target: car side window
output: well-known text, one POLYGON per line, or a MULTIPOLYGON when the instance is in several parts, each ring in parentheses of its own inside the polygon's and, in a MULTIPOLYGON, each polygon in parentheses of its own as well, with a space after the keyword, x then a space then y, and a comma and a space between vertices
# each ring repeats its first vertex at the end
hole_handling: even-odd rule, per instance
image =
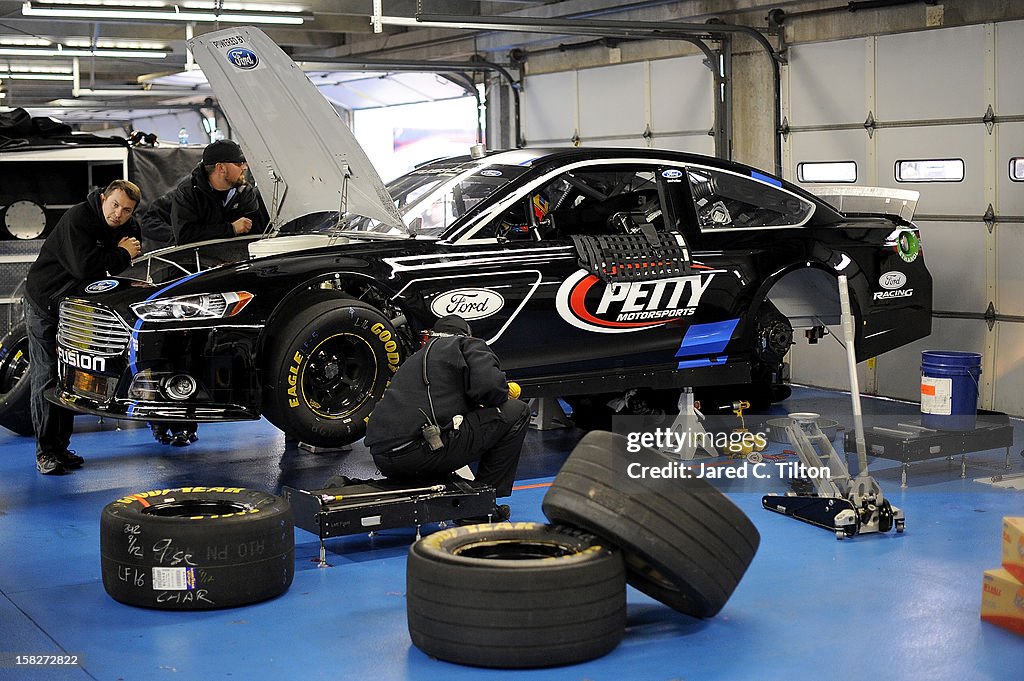
POLYGON ((813 212, 813 204, 794 194, 774 185, 778 181, 767 176, 762 180, 718 169, 691 167, 687 172, 699 225, 702 230, 737 228, 797 226, 807 221, 813 212))
POLYGON ((574 235, 591 236, 598 235, 639 233, 643 224, 649 224, 662 232, 664 223, 654 167, 604 166, 596 169, 579 169, 566 172, 531 192, 529 201, 530 215, 540 240, 564 239, 574 235))

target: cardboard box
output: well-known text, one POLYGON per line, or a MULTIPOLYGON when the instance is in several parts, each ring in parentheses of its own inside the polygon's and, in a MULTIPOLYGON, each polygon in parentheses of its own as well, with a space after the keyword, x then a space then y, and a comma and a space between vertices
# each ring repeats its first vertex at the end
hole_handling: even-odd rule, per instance
POLYGON ((997 625, 1024 636, 1024 585, 1005 569, 985 570, 983 581, 983 588, 981 610, 981 619, 997 625))
POLYGON ((1024 582, 1024 517, 1004 517, 1002 535, 1002 566, 1019 581, 1024 582))

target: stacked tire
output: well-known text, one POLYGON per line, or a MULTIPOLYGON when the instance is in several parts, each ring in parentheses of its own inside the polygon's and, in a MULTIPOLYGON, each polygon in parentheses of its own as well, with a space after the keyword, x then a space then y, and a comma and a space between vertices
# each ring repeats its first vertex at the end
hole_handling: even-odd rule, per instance
POLYGON ((759 545, 759 533, 744 513, 706 481, 693 478, 659 481, 629 481, 627 466, 664 467, 668 461, 649 449, 627 454, 625 437, 593 430, 574 449, 543 500, 542 509, 553 525, 529 523, 485 524, 438 532, 412 545, 407 564, 408 626, 414 646, 431 656, 456 663, 497 668, 543 667, 583 662, 611 652, 625 634, 625 583, 680 612, 697 617, 711 617, 720 611, 739 583, 759 545))
POLYGON ((105 591, 116 600, 131 605, 168 610, 201 610, 232 607, 261 601, 280 595, 290 587, 294 574, 294 526, 289 501, 276 495, 238 487, 205 487, 196 486, 133 493, 107 505, 102 512, 100 529, 101 569, 105 591))

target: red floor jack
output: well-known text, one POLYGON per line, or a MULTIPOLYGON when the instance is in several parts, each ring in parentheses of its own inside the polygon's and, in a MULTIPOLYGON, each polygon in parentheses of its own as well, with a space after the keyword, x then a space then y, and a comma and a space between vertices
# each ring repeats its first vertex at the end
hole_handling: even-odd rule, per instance
POLYGON ((873 532, 904 531, 905 519, 903 512, 885 499, 880 486, 869 474, 854 346, 854 330, 846 276, 839 276, 839 286, 842 320, 850 380, 857 454, 859 467, 857 476, 852 478, 844 459, 838 455, 831 442, 817 426, 817 414, 790 414, 791 421, 786 430, 803 467, 816 490, 812 494, 765 495, 762 499, 763 508, 833 531, 837 539, 873 532))

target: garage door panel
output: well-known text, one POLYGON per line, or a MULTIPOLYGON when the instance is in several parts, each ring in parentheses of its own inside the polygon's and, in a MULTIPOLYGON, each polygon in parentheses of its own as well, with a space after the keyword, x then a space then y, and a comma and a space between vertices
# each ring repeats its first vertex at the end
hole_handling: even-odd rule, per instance
POLYGON ((921 238, 928 268, 933 278, 933 309, 949 311, 983 313, 988 306, 988 295, 986 285, 986 255, 985 242, 987 229, 983 223, 915 221, 921 232, 921 238))
POLYGON ((876 44, 876 119, 884 121, 948 118, 983 115, 986 41, 984 25, 973 25, 940 30, 898 34, 878 37, 876 44))
POLYGON ((983 353, 988 332, 985 321, 933 318, 932 332, 930 336, 879 356, 876 360, 878 394, 916 401, 920 400, 920 374, 921 352, 933 350, 948 350, 983 353))
POLYGON ((713 77, 702 56, 688 57, 651 61, 651 126, 654 132, 688 130, 712 127, 714 122, 713 77))
POLYGON ((665 135, 657 135, 654 139, 654 146, 657 148, 688 152, 714 156, 715 152, 714 138, 708 135, 679 135, 675 136, 665 135))
POLYGON ((993 330, 997 334, 996 353, 993 371, 995 380, 994 409, 1012 414, 1024 414, 1024 392, 1021 388, 1024 384, 1024 324, 1011 322, 997 322, 993 330))
POLYGON ((524 134, 528 142, 532 144, 539 140, 570 140, 575 132, 576 102, 576 72, 568 72, 530 76, 524 80, 524 90, 522 98, 522 110, 524 134))
POLYGON ((638 147, 647 148, 646 140, 640 135, 630 136, 608 138, 592 140, 584 138, 579 146, 588 147, 608 148, 621 147, 638 147))
POLYGON ((870 174, 867 162, 867 134, 861 130, 840 130, 836 131, 812 131, 792 133, 792 166, 789 170, 789 176, 803 186, 813 188, 818 183, 800 183, 798 179, 798 164, 802 162, 843 161, 854 161, 857 165, 857 184, 867 184, 870 174))
POLYGON ((982 217, 988 205, 984 201, 984 169, 985 127, 979 124, 887 129, 876 130, 879 185, 919 191, 921 195, 916 212, 922 215, 968 215, 982 217), (964 180, 959 182, 895 182, 895 165, 898 160, 962 159, 964 163, 964 180))
MULTIPOLYGON (((998 136, 996 170, 997 178, 997 198, 995 208, 997 215, 1011 215, 1020 216, 1024 215, 1024 182, 1015 182, 1010 179, 1009 162, 1011 158, 1024 156, 1024 121, 1013 123, 999 123, 998 128, 998 136)), ((1017 224, 1010 229, 1024 229, 1024 225, 1017 224)), ((1024 93, 1024 88, 1019 89, 1024 93)))
POLYGON ((645 111, 647 68, 645 63, 633 63, 581 70, 578 75, 581 137, 607 136, 642 135, 646 127, 645 111))
POLYGON ((996 40, 996 115, 1020 114, 1024 111, 1024 90, 1021 86, 1021 66, 1024 62, 1024 21, 1017 21, 996 24, 995 30, 996 40))
POLYGON ((799 126, 818 125, 830 125, 840 123, 863 123, 868 111, 865 87, 867 45, 863 39, 795 46, 790 49, 789 73, 790 93, 790 124, 799 126))
POLYGON ((1021 294, 1024 289, 1024 225, 1009 223, 997 224, 995 229, 996 245, 996 270, 997 282, 996 307, 998 313, 1017 316, 1024 316, 1024 298, 1021 294))

